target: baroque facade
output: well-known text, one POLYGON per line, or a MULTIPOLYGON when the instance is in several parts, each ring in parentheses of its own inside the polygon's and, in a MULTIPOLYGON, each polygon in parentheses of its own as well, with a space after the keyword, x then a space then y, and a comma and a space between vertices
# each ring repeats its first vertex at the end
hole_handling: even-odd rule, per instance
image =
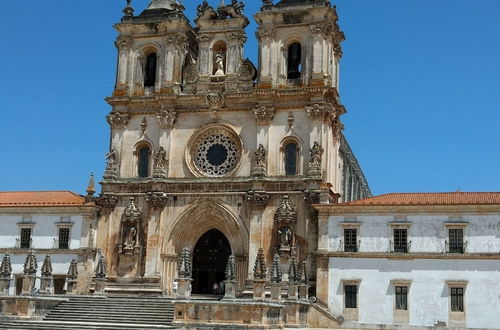
POLYGON ((118 51, 117 81, 113 95, 106 100, 113 107, 107 118, 111 131, 110 149, 98 204, 102 209, 99 221, 97 244, 103 251, 108 264, 108 279, 120 291, 120 282, 149 282, 166 295, 172 295, 181 251, 187 247, 193 255, 193 293, 210 293, 213 283, 222 282, 228 255, 235 255, 238 294, 242 294, 252 276, 253 263, 261 247, 268 264, 277 251, 285 270, 293 253, 311 266, 311 280, 315 278, 318 227, 316 214, 311 205, 371 196, 369 187, 343 135, 341 116, 346 112, 338 94, 338 74, 344 36, 337 23, 337 13, 328 1, 264 1, 260 12, 254 17, 258 24, 259 62, 257 66, 243 56, 246 35, 244 29, 250 22, 243 12, 244 4, 236 1, 213 8, 205 1, 199 5, 193 27, 178 2, 153 0, 146 10, 136 16, 130 4, 124 10, 125 15, 115 27, 119 34, 116 43, 118 51))

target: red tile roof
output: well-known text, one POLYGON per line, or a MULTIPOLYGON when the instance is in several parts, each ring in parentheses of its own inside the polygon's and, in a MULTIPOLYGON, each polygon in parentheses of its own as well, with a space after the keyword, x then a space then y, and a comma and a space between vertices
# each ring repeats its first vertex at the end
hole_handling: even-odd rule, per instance
POLYGON ((0 207, 57 207, 78 206, 82 206, 85 202, 85 198, 79 195, 69 191, 22 191, 18 192, 0 192, 0 207))
POLYGON ((495 204, 500 204, 500 192, 446 192, 444 193, 396 193, 386 194, 345 203, 337 204, 340 205, 385 205, 387 206, 392 205, 452 205, 495 204))

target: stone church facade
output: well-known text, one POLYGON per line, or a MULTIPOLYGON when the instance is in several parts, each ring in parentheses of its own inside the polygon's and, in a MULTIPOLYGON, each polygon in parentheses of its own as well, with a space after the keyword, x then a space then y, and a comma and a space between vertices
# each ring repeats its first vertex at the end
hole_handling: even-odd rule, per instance
POLYGON ((342 132, 342 115, 346 112, 338 93, 339 70, 344 36, 337 23, 337 13, 328 1, 264 1, 261 11, 254 16, 258 24, 259 63, 255 64, 243 56, 246 37, 244 29, 250 22, 243 12, 243 3, 237 1, 214 8, 204 2, 198 6, 197 15, 192 26, 177 1, 152 1, 146 10, 134 17, 132 7, 125 8, 123 20, 114 26, 119 33, 116 43, 118 54, 117 79, 114 93, 107 100, 112 109, 107 118, 111 131, 110 149, 98 204, 102 207, 97 232, 97 246, 102 250, 108 265, 108 278, 118 291, 121 283, 146 283, 167 295, 173 295, 173 284, 177 274, 177 260, 183 248, 189 248, 193 256, 193 293, 209 293, 214 282, 222 282, 228 255, 235 255, 238 294, 242 294, 252 277, 254 262, 259 248, 263 248, 268 264, 277 251, 285 270, 291 255, 311 266, 311 279, 314 284, 318 236, 317 217, 312 204, 352 200, 371 196, 367 182, 342 132))

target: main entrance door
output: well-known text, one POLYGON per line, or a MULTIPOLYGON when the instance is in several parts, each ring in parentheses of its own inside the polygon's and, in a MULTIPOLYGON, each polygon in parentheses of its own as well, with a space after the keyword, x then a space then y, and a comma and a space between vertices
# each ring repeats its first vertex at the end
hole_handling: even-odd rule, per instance
POLYGON ((193 276, 192 293, 197 294, 212 294, 214 290, 212 290, 214 283, 220 283, 225 280, 225 270, 228 258, 231 254, 231 248, 229 243, 225 236, 219 231, 214 228, 203 235, 198 241, 195 247, 193 255, 193 276))

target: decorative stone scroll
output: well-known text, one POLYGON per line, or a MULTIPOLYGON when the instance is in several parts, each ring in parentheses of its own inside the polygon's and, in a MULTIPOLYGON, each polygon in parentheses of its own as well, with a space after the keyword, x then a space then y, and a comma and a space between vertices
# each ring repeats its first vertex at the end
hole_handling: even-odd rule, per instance
POLYGON ((252 170, 252 176, 257 177, 261 177, 266 176, 267 173, 266 168, 266 158, 267 154, 266 150, 262 144, 259 144, 259 146, 255 152, 255 165, 253 169, 252 170))
POLYGON ((168 201, 168 196, 163 192, 147 192, 146 195, 145 199, 149 206, 153 208, 163 208, 167 205, 168 201))
POLYGON ((274 218, 277 228, 277 234, 278 250, 280 254, 289 254, 292 248, 295 244, 295 226, 297 218, 295 207, 290 206, 289 196, 285 195, 278 209, 275 214, 274 218))
POLYGON ((113 148, 111 148, 111 149, 106 155, 106 168, 103 176, 105 180, 114 180, 118 177, 119 171, 119 156, 117 151, 113 148))
POLYGON ((120 239, 120 243, 118 247, 118 253, 128 255, 134 255, 139 253, 141 249, 140 240, 140 225, 142 218, 142 214, 141 210, 137 208, 135 202, 135 198, 131 197, 128 205, 125 209, 122 215, 121 222, 120 239))
POLYGON ((116 206, 120 199, 117 195, 110 193, 105 193, 100 195, 97 199, 96 204, 101 207, 103 208, 107 208, 112 209, 116 206))
POLYGON ((257 204, 262 207, 266 206, 269 200, 270 196, 268 193, 262 192, 249 191, 245 196, 245 200, 248 202, 257 204))
POLYGON ((274 118, 275 112, 275 108, 265 107, 267 106, 261 106, 253 110, 257 125, 261 125, 262 126, 266 125, 270 125, 272 121, 274 118))
POLYGON ((128 124, 129 120, 129 114, 120 112, 111 112, 106 118, 111 128, 116 129, 125 129, 128 124))
POLYGON ((309 167, 308 171, 308 175, 315 178, 321 178, 322 172, 321 173, 321 168, 322 156, 324 151, 322 147, 320 146, 318 142, 314 142, 313 146, 310 150, 309 167))

